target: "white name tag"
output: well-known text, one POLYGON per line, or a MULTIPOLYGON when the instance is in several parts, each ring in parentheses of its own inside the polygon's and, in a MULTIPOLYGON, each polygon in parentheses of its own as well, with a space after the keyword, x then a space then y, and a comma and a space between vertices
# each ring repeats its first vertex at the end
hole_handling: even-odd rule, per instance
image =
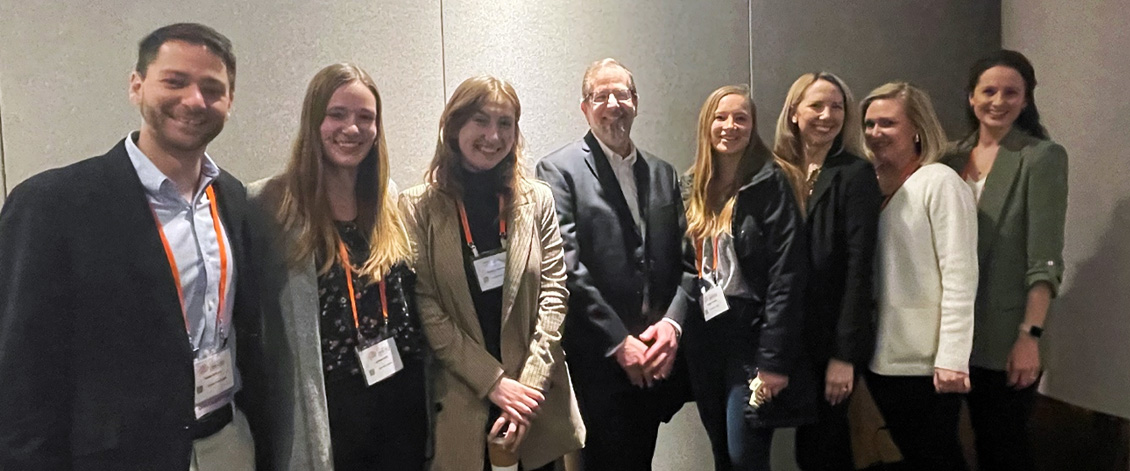
POLYGON ((232 363, 232 357, 230 349, 225 349, 194 361, 195 383, 195 412, 198 419, 204 415, 225 405, 228 401, 216 400, 231 394, 235 386, 234 367, 232 363))
POLYGON ((728 310, 728 304, 723 290, 720 286, 714 285, 708 288, 703 286, 703 292, 701 298, 701 302, 705 320, 708 321, 728 310))
POLYGON ((357 351, 358 358, 366 381, 369 386, 388 378, 403 369, 403 364, 394 338, 389 338, 357 351))
POLYGON ((473 260, 473 265, 481 292, 486 292, 501 287, 503 284, 505 273, 507 257, 507 253, 504 249, 497 252, 485 254, 473 260))

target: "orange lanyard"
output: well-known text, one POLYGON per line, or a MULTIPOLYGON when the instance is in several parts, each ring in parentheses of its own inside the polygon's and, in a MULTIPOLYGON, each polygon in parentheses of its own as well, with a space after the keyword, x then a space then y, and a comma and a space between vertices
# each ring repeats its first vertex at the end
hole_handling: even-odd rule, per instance
MULTIPOLYGON (((457 202, 463 232, 467 242, 468 246, 472 251, 475 258, 479 258, 479 253, 473 241, 464 204, 460 198, 457 202)), ((507 235, 506 228, 506 222, 503 216, 504 202, 502 195, 498 195, 499 213, 499 231, 500 239, 505 240, 507 235)))
MULTIPOLYGON (((696 265, 700 279, 704 278, 704 274, 703 269, 705 253, 704 250, 704 243, 703 239, 697 240, 695 245, 696 255, 696 265)), ((717 237, 711 237, 712 241, 712 264, 711 273, 713 274, 717 272, 718 262, 718 242, 717 237)))
POLYGON ((901 180, 899 184, 891 194, 886 196, 882 202, 880 208, 881 212, 886 207, 893 197, 909 177, 914 173, 922 166, 916 165, 908 172, 901 176, 901 180))
MULTIPOLYGON (((211 215, 219 249, 220 263, 219 298, 216 316, 216 326, 217 332, 222 325, 224 304, 226 293, 226 286, 228 274, 228 261, 224 239, 218 214, 217 200, 211 184, 205 190, 209 200, 211 215)), ((156 213, 151 206, 151 211, 155 220, 159 235, 171 269, 184 319, 186 331, 192 332, 188 320, 183 291, 178 268, 173 252, 162 225, 156 213)))
MULTIPOLYGON (((358 337, 361 337, 358 311, 356 301, 354 286, 352 279, 353 270, 345 244, 339 240, 338 248, 345 274, 346 281, 353 318, 358 337)), ((388 315, 386 291, 386 283, 383 277, 379 284, 379 288, 381 304, 382 316, 387 324, 388 315)))

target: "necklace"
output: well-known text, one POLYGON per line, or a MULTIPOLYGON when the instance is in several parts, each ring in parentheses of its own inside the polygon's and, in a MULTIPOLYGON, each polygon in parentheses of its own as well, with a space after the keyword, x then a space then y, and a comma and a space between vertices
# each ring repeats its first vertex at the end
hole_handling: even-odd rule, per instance
POLYGON ((806 180, 807 196, 811 197, 814 190, 814 187, 818 179, 822 169, 822 166, 810 165, 808 176, 806 180))

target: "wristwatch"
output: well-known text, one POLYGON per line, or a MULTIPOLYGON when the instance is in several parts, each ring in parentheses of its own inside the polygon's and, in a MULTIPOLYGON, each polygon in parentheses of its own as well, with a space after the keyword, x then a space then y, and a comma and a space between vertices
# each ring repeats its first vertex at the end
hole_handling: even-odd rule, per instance
POLYGON ((1041 337, 1043 333, 1044 329, 1042 327, 1026 323, 1022 323, 1019 327, 1019 331, 1037 339, 1041 337))

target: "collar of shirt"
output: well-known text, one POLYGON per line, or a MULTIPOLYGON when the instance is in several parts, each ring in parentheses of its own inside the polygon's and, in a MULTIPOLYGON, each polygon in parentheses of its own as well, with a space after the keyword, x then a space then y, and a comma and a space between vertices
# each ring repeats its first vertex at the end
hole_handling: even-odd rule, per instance
POLYGON ((634 146, 630 144, 630 148, 627 157, 617 154, 598 138, 598 143, 606 155, 615 175, 636 227, 640 229, 641 235, 645 233, 644 221, 641 214, 637 184, 633 168, 638 154, 634 146))
MULTIPOLYGON (((148 196, 153 199, 172 197, 179 199, 179 193, 174 182, 158 169, 145 153, 138 148, 134 138, 139 134, 135 132, 127 136, 125 140, 126 151, 148 196)), ((198 200, 206 187, 220 174, 219 168, 206 153, 201 166, 201 176, 198 186, 194 192, 193 201, 198 200)))
POLYGON ((599 145, 613 167, 625 167, 630 168, 635 163, 637 153, 633 143, 629 142, 629 149, 628 156, 623 156, 615 152, 609 147, 598 137, 594 136, 599 145))

